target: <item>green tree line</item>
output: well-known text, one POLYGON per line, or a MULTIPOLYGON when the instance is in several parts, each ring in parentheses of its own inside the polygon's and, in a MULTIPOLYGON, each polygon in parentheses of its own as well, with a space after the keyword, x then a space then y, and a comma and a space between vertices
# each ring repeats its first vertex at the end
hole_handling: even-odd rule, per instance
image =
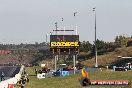
MULTIPOLYGON (((109 52, 115 50, 116 48, 123 47, 131 46, 132 44, 132 37, 127 37, 123 35, 119 35, 118 37, 117 35, 114 42, 106 42, 102 40, 97 39, 96 42, 96 45, 98 53, 101 54, 109 52)), ((95 50, 95 44, 94 46, 95 42, 94 44, 92 44, 88 41, 85 41, 81 42, 80 48, 80 52, 85 52, 89 53, 94 54, 95 50)))

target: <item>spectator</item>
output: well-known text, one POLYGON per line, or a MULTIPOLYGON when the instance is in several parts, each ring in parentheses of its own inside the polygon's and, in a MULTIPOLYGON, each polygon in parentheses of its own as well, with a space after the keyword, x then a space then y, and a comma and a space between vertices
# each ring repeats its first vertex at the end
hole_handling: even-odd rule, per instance
POLYGON ((35 73, 37 76, 37 69, 35 69, 35 73))
POLYGON ((4 80, 5 80, 4 77, 5 76, 3 71, 1 74, 1 81, 4 80))

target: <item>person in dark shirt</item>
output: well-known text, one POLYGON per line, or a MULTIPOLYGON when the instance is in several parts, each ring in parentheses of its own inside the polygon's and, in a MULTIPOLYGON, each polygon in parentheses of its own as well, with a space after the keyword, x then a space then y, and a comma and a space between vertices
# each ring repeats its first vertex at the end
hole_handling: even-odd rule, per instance
POLYGON ((6 80, 4 78, 5 76, 3 71, 1 74, 1 81, 6 80))

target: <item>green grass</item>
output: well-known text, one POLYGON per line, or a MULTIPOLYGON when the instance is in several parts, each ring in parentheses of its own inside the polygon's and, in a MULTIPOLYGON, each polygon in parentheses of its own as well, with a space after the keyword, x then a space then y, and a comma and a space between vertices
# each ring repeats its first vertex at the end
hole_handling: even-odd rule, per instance
MULTIPOLYGON (((132 85, 120 86, 107 86, 109 85, 105 86, 92 86, 82 87, 79 82, 79 78, 82 76, 80 74, 72 75, 64 77, 57 77, 51 78, 39 79, 35 76, 33 75, 35 75, 34 70, 36 68, 38 69, 39 67, 29 67, 27 68, 26 68, 28 75, 29 73, 29 78, 30 80, 28 84, 26 84, 25 88, 132 88, 132 85)), ((131 81, 132 81, 132 71, 116 72, 108 70, 107 72, 107 70, 103 70, 103 71, 90 72, 89 75, 90 79, 127 79, 131 81)))

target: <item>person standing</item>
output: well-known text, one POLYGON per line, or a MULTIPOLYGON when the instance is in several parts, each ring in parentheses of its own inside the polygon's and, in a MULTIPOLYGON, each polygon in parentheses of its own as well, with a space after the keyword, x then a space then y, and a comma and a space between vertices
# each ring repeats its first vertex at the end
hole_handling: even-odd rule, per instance
POLYGON ((36 68, 35 71, 36 76, 38 72, 36 68))
POLYGON ((1 74, 1 81, 4 80, 5 80, 4 77, 5 75, 3 71, 1 74))

